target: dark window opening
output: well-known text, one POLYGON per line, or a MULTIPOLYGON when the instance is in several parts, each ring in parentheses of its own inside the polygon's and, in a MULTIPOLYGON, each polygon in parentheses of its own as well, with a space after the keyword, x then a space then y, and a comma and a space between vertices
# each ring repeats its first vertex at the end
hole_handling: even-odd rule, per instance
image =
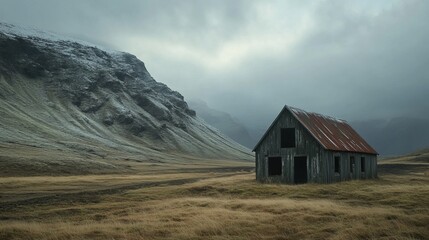
POLYGON ((294 182, 298 184, 301 183, 307 183, 307 157, 305 156, 301 156, 297 157, 294 157, 294 182))
POLYGON ((355 164, 355 159, 352 155, 350 158, 350 173, 353 173, 354 172, 355 164))
POLYGON ((340 158, 339 156, 335 156, 334 158, 335 162, 335 173, 340 173, 340 158))
POLYGON ((291 148, 295 147, 295 128, 282 128, 281 131, 281 148, 291 148))
POLYGON ((269 157, 268 160, 268 175, 271 176, 275 176, 282 175, 282 161, 281 157, 269 157))
POLYGON ((365 157, 361 157, 361 172, 364 173, 365 171, 365 157))

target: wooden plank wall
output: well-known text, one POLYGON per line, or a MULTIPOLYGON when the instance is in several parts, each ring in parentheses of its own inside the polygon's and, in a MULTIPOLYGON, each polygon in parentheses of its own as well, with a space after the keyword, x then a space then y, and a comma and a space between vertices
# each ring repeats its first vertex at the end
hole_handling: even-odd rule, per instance
POLYGON ((332 167, 331 169, 328 169, 329 173, 328 176, 331 176, 327 180, 328 183, 340 181, 350 180, 357 179, 368 179, 377 177, 377 156, 370 154, 355 153, 345 152, 330 152, 327 161, 331 163, 332 167), (334 157, 339 155, 340 159, 340 173, 335 173, 334 170, 335 161, 334 157), (354 157, 355 166, 352 172, 350 169, 350 165, 351 157, 354 157), (364 157, 365 165, 365 170, 366 171, 362 172, 361 165, 361 158, 364 157))
POLYGON ((256 178, 260 181, 292 183, 294 182, 293 160, 295 156, 307 156, 307 170, 309 182, 318 182, 317 178, 319 177, 320 163, 319 159, 324 150, 320 145, 310 134, 293 116, 288 110, 285 110, 263 141, 256 150, 256 178), (296 130, 296 148, 280 148, 280 128, 289 128, 293 126, 296 130), (278 156, 282 157, 283 167, 282 172, 284 173, 279 177, 269 177, 267 163, 270 156, 278 156))

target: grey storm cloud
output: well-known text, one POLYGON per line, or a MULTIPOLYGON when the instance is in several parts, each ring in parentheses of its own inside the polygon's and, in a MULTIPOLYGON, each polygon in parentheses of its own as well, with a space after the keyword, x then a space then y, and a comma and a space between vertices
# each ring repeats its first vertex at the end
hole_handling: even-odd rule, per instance
POLYGON ((285 104, 332 115, 349 120, 361 120, 407 116, 429 117, 429 2, 424 0, 390 1, 322 1, 114 1, 62 1, 54 0, 38 1, 0 0, 0 20, 14 24, 28 25, 77 37, 116 49, 133 53, 143 60, 154 78, 181 92, 188 99, 202 99, 213 107, 233 114, 248 126, 266 126, 285 104))

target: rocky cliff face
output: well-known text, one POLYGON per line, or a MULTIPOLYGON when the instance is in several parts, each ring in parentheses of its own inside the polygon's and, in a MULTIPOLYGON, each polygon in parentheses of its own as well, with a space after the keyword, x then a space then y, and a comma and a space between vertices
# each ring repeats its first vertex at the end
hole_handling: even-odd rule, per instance
POLYGON ((53 146, 66 143, 96 146, 109 146, 115 148, 130 148, 148 156, 174 152, 206 157, 250 159, 250 151, 226 137, 197 117, 195 111, 189 108, 181 94, 154 80, 148 72, 143 62, 131 54, 105 50, 93 45, 30 29, 24 29, 5 24, 0 24, 0 109, 3 116, 0 120, 0 141, 6 142, 35 143, 53 146))

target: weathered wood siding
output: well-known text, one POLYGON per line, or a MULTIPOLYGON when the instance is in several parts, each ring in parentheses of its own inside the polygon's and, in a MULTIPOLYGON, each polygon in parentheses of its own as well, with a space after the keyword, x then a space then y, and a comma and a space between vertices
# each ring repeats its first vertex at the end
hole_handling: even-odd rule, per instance
POLYGON ((320 145, 289 111, 284 111, 261 143, 256 150, 256 176, 258 181, 269 181, 290 183, 294 183, 294 156, 307 156, 307 172, 308 182, 320 182, 321 180, 315 178, 321 178, 323 174, 320 173, 320 159, 324 157, 327 153, 320 145), (281 128, 295 128, 295 132, 296 148, 280 148, 280 136, 281 128), (282 161, 283 167, 281 176, 268 176, 268 158, 273 156, 278 156, 282 157, 282 161))
POLYGON ((348 180, 357 179, 368 179, 377 177, 377 155, 359 153, 343 152, 337 152, 327 151, 328 155, 325 162, 327 162, 332 166, 328 166, 325 170, 329 173, 325 175, 329 176, 324 182, 328 183, 348 180), (335 156, 340 157, 340 173, 335 173, 335 156), (355 166, 352 172, 350 166, 351 157, 354 157, 355 166), (361 158, 364 157, 365 165, 365 170, 366 171, 362 172, 361 165, 361 158))
POLYGON ((376 155, 344 152, 334 152, 326 150, 321 146, 301 123, 287 110, 281 115, 267 134, 265 138, 259 145, 257 149, 255 149, 256 179, 262 182, 273 182, 294 183, 294 156, 307 156, 307 181, 311 183, 330 183, 343 180, 372 178, 377 177, 377 162, 376 155), (295 133, 296 147, 292 148, 280 148, 281 128, 295 128, 295 133), (282 157, 282 175, 278 176, 268 176, 268 157, 282 157), (340 173, 335 173, 335 163, 334 156, 340 156, 340 173), (355 165, 354 172, 350 174, 350 157, 355 156, 355 165), (365 172, 361 173, 361 157, 365 157, 365 172))

